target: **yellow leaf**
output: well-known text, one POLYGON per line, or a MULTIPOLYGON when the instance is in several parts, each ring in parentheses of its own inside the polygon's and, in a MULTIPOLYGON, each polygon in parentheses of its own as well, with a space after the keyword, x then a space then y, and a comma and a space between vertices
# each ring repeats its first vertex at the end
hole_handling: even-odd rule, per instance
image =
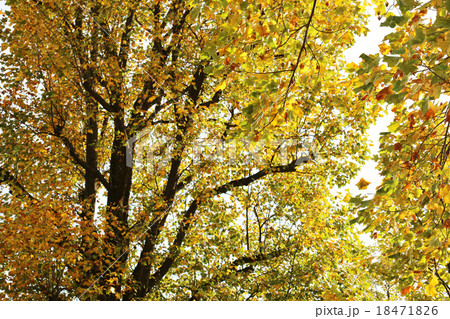
POLYGON ((441 93, 442 89, 443 88, 439 85, 436 85, 432 87, 431 95, 435 98, 433 99, 438 99, 441 93))
POLYGON ((261 36, 265 36, 269 35, 269 33, 266 26, 265 25, 261 25, 257 24, 255 27, 255 29, 261 36))
POLYGON ((389 53, 391 49, 390 46, 383 42, 383 43, 379 45, 380 51, 381 54, 385 55, 389 53))
POLYGON ((341 37, 341 41, 344 43, 351 43, 353 38, 349 32, 345 32, 341 37))
POLYGON ((225 79, 223 82, 218 85, 215 89, 216 92, 220 90, 223 90, 226 86, 227 82, 225 79))
POLYGON ((248 54, 246 52, 242 52, 242 53, 236 55, 235 60, 236 63, 241 64, 247 62, 248 58, 248 54))
POLYGON ((355 185, 360 189, 367 189, 368 185, 371 184, 371 183, 362 178, 361 178, 359 182, 355 185))
POLYGON ((303 117, 304 113, 302 110, 301 106, 299 105, 295 105, 297 106, 293 106, 291 109, 294 115, 296 115, 296 117, 301 118, 303 117))
POLYGON ((359 67, 358 66, 356 63, 352 62, 351 62, 347 64, 346 67, 351 70, 355 70, 359 67))
POLYGON ((440 47, 443 52, 448 54, 449 49, 448 32, 444 34, 443 34, 436 38, 437 45, 440 47))
POLYGON ((443 198, 444 203, 449 204, 450 204, 450 185, 445 185, 447 186, 444 186, 442 190, 443 198))
POLYGON ((433 277, 429 284, 425 286, 425 291, 426 295, 431 296, 433 297, 437 295, 437 291, 436 291, 435 287, 438 283, 438 279, 435 277, 433 277))

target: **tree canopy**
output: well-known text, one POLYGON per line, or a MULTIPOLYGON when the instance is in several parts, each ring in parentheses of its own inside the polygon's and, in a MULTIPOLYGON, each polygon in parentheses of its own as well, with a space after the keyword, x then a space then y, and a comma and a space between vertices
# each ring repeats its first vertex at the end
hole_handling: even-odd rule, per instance
POLYGON ((375 2, 384 24, 397 29, 380 46, 382 56, 363 55, 361 64, 348 63, 342 53, 354 44, 356 36, 367 34, 368 4, 357 1, 265 1, 179 0, 135 1, 9 0, 1 19, 0 166, 0 230, 0 293, 3 299, 50 300, 371 300, 390 298, 379 289, 385 284, 413 298, 444 298, 450 277, 446 271, 449 220, 448 103, 440 97, 448 92, 448 4, 437 0, 423 5, 413 1, 398 1, 399 15, 394 15, 386 2, 375 2), (394 105, 396 119, 383 139, 378 159, 385 179, 373 199, 351 198, 350 194, 338 194, 330 189, 346 185, 369 157, 367 130, 376 120, 385 101, 394 105), (357 221, 379 234, 381 254, 362 244, 354 226, 357 221), (427 12, 433 10, 438 14, 428 22, 427 12))
POLYGON ((385 101, 391 105, 395 118, 380 140, 381 144, 380 152, 375 157, 384 178, 373 199, 363 203, 361 198, 354 199, 355 203, 360 204, 359 220, 368 226, 367 230, 375 232, 387 260, 379 260, 383 267, 390 266, 385 279, 391 285, 398 284, 402 294, 414 298, 450 298, 450 257, 448 253, 450 221, 450 171, 449 162, 450 146, 449 76, 449 1, 431 1, 424 3, 417 1, 398 1, 397 11, 388 12, 381 24, 394 29, 380 46, 380 55, 363 56, 364 63, 357 73, 363 78, 364 86, 359 89, 368 92, 372 91, 376 100, 385 101))

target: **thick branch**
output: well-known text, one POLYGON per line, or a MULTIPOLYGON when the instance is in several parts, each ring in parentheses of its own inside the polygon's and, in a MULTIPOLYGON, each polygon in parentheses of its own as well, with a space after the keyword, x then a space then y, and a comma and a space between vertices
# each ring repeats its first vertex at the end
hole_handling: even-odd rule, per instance
MULTIPOLYGON (((194 77, 194 83, 188 86, 185 90, 191 100, 196 104, 202 88, 203 88, 203 84, 207 76, 204 72, 203 70, 203 66, 200 65, 195 72, 194 77)), ((220 93, 219 95, 215 95, 217 100, 220 98, 220 93)))
MULTIPOLYGON (((114 113, 120 111, 116 108, 115 108, 103 99, 103 98, 98 92, 93 89, 91 83, 90 85, 90 81, 85 80, 82 85, 83 85, 84 89, 103 107, 106 111, 114 113)), ((90 76, 84 76, 90 78, 90 76)))
POLYGON ((179 252, 179 249, 184 240, 186 234, 192 222, 192 218, 196 211, 199 203, 198 200, 194 200, 186 211, 183 215, 183 219, 178 230, 177 235, 171 246, 169 250, 169 254, 166 258, 163 263, 151 277, 149 281, 148 288, 149 290, 159 283, 161 279, 165 276, 172 266, 179 252))
POLYGON ((129 52, 128 52, 130 45, 130 36, 132 29, 132 23, 134 18, 135 10, 131 9, 130 8, 128 16, 126 20, 124 28, 124 32, 122 36, 119 51, 120 51, 119 56, 119 68, 123 70, 125 70, 127 64, 129 52))
POLYGON ((225 184, 214 189, 215 194, 221 194, 226 192, 235 187, 246 186, 255 181, 262 178, 271 173, 275 173, 294 172, 296 171, 295 167, 297 166, 297 160, 293 160, 292 162, 286 165, 282 165, 273 167, 266 168, 250 176, 231 181, 225 184))
MULTIPOLYGON (((98 134, 98 107, 96 102, 91 99, 88 100, 86 111, 88 117, 86 125, 86 132, 85 161, 88 166, 92 167, 92 171, 98 171, 98 156, 97 152, 98 134)), ((88 201, 83 209, 82 217, 91 220, 93 220, 94 215, 97 191, 96 182, 97 178, 96 174, 92 174, 90 170, 85 170, 85 187, 81 198, 88 201)))
POLYGON ((110 185, 101 172, 87 164, 77 153, 76 150, 68 138, 64 136, 59 136, 63 141, 64 145, 68 148, 69 152, 70 155, 75 162, 76 163, 96 176, 96 177, 102 184, 107 190, 110 190, 110 185))
POLYGON ((282 250, 275 250, 275 251, 265 254, 261 254, 247 256, 243 256, 237 259, 232 262, 232 266, 237 267, 235 266, 240 266, 248 263, 252 263, 276 258, 280 256, 283 252, 282 250))
POLYGON ((134 293, 134 296, 129 295, 125 296, 125 299, 130 299, 134 297, 144 297, 149 290, 150 274, 151 265, 146 261, 155 247, 157 239, 163 228, 167 218, 167 211, 171 206, 176 193, 180 190, 183 184, 189 180, 186 179, 180 183, 178 183, 180 175, 179 171, 182 160, 181 155, 184 149, 183 137, 189 127, 190 119, 188 116, 182 115, 177 115, 177 122, 179 131, 176 136, 176 147, 178 148, 171 160, 171 166, 162 195, 167 207, 161 218, 156 222, 152 224, 147 231, 147 236, 144 242, 143 248, 141 252, 139 260, 133 272, 133 279, 140 284, 138 291, 134 293))
POLYGON ((200 104, 200 106, 205 107, 209 107, 211 105, 218 103, 222 94, 222 90, 219 90, 215 92, 215 93, 211 99, 211 100, 200 104))

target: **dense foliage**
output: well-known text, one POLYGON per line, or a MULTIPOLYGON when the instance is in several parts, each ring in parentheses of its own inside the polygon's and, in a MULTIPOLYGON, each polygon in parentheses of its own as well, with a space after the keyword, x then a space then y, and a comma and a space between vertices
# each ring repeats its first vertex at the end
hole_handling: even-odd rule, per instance
MULTIPOLYGON (((385 15, 382 24, 394 29, 380 46, 381 55, 363 56, 364 62, 358 72, 365 81, 361 89, 367 92, 374 91, 376 100, 389 102, 395 117, 387 132, 382 134, 380 151, 376 158, 384 179, 371 202, 363 202, 358 219, 368 226, 367 230, 375 233, 385 257, 379 261, 381 268, 390 268, 384 275, 387 285, 399 285, 401 294, 413 299, 450 297, 450 258, 448 251, 450 228, 450 114, 448 94, 449 90, 449 53, 450 1, 398 1, 398 5, 385 15)), ((363 199, 359 198, 354 200, 359 205, 363 199)))
POLYGON ((136 1, 8 0, 1 27, 0 158, 0 181, 3 186, 0 196, 0 292, 4 299, 53 300, 369 300, 389 298, 381 288, 386 284, 407 294, 440 298, 449 278, 443 267, 448 260, 448 138, 449 112, 440 95, 447 92, 448 8, 440 1, 431 1, 424 9, 412 1, 399 1, 400 17, 387 13, 385 3, 377 3, 385 24, 398 28, 380 47, 383 58, 365 55, 361 67, 344 61, 343 52, 354 44, 354 37, 366 33, 366 4, 353 1, 260 1, 178 0, 136 1), (390 134, 385 134, 379 158, 386 179, 372 202, 332 192, 332 187, 346 185, 369 155, 366 130, 375 122, 384 100, 395 104, 396 120, 390 134), (361 242, 352 222, 367 223, 370 232, 376 228, 382 243, 380 258, 361 242), (429 25, 423 18, 432 7, 438 15, 429 25))

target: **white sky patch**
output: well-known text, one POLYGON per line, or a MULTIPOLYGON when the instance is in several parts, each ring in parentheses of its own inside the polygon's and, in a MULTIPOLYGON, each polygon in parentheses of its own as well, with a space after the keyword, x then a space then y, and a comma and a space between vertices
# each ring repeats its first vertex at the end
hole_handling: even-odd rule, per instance
MULTIPOLYGON (((380 26, 381 21, 373 14, 373 7, 367 10, 372 10, 368 26, 369 31, 366 36, 361 36, 356 38, 356 42, 354 46, 344 52, 344 56, 348 62, 353 62, 358 63, 362 61, 360 54, 374 54, 379 53, 379 49, 378 45, 382 43, 385 36, 395 30, 392 28, 380 26)), ((351 194, 354 196, 361 194, 372 198, 376 191, 376 189, 381 183, 383 179, 376 168, 377 163, 370 158, 362 167, 356 177, 351 180, 347 185, 341 188, 336 187, 332 190, 336 192, 341 191, 342 193, 345 189, 349 189, 351 194), (370 183, 365 190, 359 190, 356 185, 362 177, 370 183)), ((377 120, 375 125, 370 128, 367 133, 372 144, 370 148, 371 156, 379 153, 379 141, 380 133, 388 131, 387 126, 394 120, 394 115, 390 110, 386 104, 384 105, 387 114, 385 114, 377 120)), ((370 234, 362 233, 359 238, 367 245, 373 245, 377 242, 371 238, 370 234)), ((356 225, 357 229, 362 230, 365 228, 361 225, 356 225)))
MULTIPOLYGON (((372 12, 368 26, 369 30, 367 36, 361 36, 357 38, 354 46, 343 53, 348 62, 353 62, 358 63, 362 60, 359 56, 364 53, 367 54, 375 54, 379 52, 379 48, 378 45, 381 44, 386 35, 394 31, 394 29, 387 27, 380 27, 381 21, 373 14, 373 10, 371 7, 372 12)), ((371 195, 375 193, 377 186, 381 184, 382 179, 376 168, 376 162, 369 160, 361 169, 357 176, 347 185, 339 189, 342 190, 348 188, 353 195, 362 194, 366 194, 371 195), (357 188, 356 183, 362 178, 372 183, 366 189, 362 191, 357 188)), ((375 125, 372 126, 368 131, 368 135, 373 144, 370 148, 372 156, 379 152, 379 137, 380 132, 386 132, 388 126, 394 118, 394 114, 389 111, 388 114, 378 119, 375 125)), ((389 109, 386 105, 384 109, 389 109)))

